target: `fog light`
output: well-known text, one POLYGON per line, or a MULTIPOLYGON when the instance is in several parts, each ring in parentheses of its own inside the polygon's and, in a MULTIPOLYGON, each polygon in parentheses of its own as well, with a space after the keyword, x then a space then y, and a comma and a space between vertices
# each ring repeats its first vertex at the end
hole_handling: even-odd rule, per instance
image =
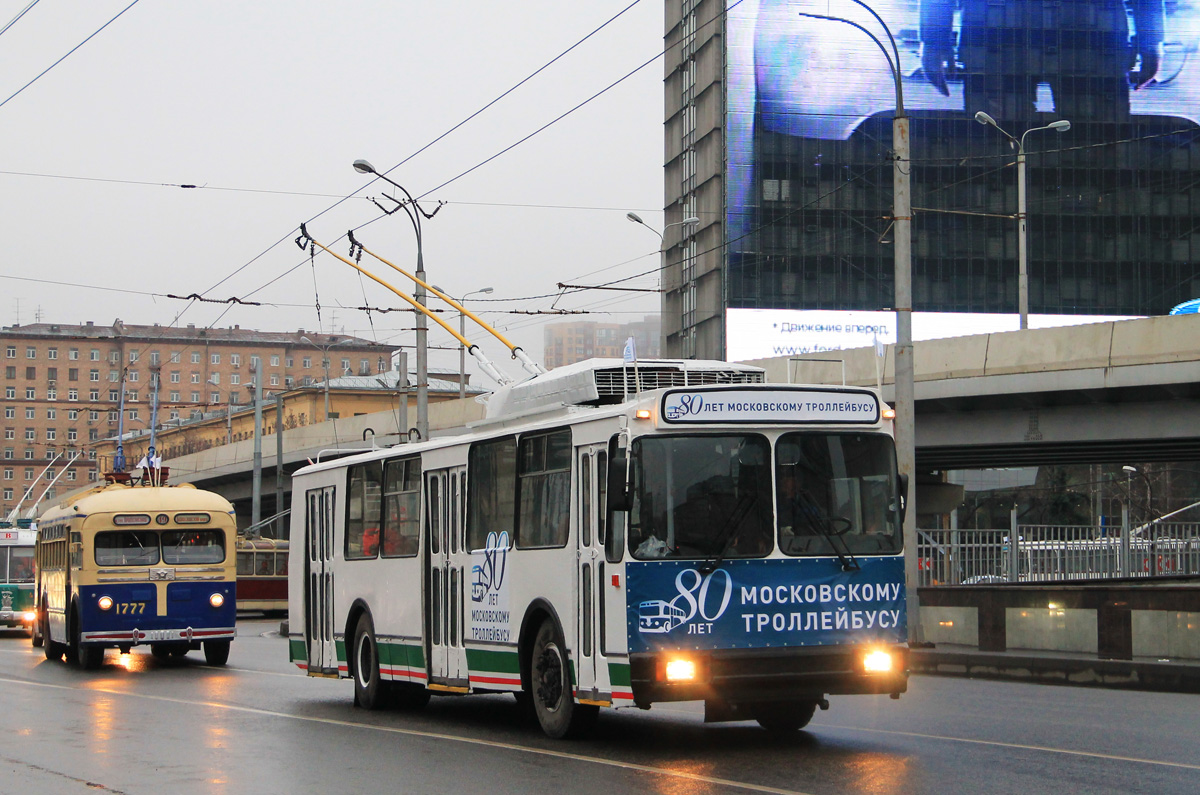
POLYGON ((218 593, 215 593, 210 596, 210 604, 215 608, 220 608, 223 604, 225 600, 222 594, 218 593))
POLYGON ((882 650, 875 650, 866 654, 863 659, 864 670, 869 673, 885 673, 892 671, 892 657, 890 653, 882 650))
POLYGON ((98 607, 103 611, 107 611, 111 609, 113 605, 113 599, 108 596, 103 596, 98 599, 98 607))
POLYGON ((672 682, 693 681, 696 677, 696 667, 694 661, 683 659, 675 659, 667 662, 665 668, 665 675, 667 680, 672 682))

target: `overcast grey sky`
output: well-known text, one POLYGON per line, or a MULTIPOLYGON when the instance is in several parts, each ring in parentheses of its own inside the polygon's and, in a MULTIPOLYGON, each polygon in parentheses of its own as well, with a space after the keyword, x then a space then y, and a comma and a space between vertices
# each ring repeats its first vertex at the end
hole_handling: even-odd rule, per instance
MULTIPOLYGON (((141 0, 19 95, 8 98, 129 5, 130 0, 41 0, 0 37, 0 111, 0 275, 177 295, 235 296, 282 306, 233 307, 0 278, 0 323, 62 322, 193 324, 343 332, 411 346, 411 315, 368 315, 346 307, 399 305, 401 301, 324 253, 313 266, 291 241, 294 228, 367 182, 350 164, 364 157, 382 171, 397 165, 627 7, 633 0, 372 2, 141 0)), ((661 59, 517 148, 444 187, 439 186, 538 129, 662 51, 663 10, 658 0, 641 0, 609 26, 477 118, 389 174, 411 192, 448 203, 423 229, 429 280, 453 295, 491 285, 494 299, 553 294, 557 282, 597 283, 657 268, 658 237, 624 218, 630 209, 662 228, 663 94, 661 59)), ((592 292, 564 297, 557 307, 591 310, 577 319, 629 321, 659 308, 656 294, 592 292)), ((310 223, 312 234, 326 243, 382 214, 365 197, 391 189, 379 183, 310 223)), ((416 264, 411 223, 395 214, 357 232, 367 246, 407 268, 416 264)), ((540 359, 543 324, 572 318, 488 315, 540 359)), ((554 299, 474 304, 472 308, 546 310, 554 299)), ((498 344, 481 338, 485 351, 513 376, 521 372, 498 344)), ((20 13, 31 0, 0 1, 0 28, 20 13)), ((431 366, 457 367, 457 352, 431 353, 431 366)), ((454 340, 438 331, 430 345, 452 345, 454 340)), ((629 284, 656 287, 656 276, 629 284)))

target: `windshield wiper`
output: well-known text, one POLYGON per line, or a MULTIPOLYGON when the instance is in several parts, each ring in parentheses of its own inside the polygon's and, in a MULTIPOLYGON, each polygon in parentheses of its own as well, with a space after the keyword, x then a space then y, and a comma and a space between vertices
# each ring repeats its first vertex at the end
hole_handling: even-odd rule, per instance
MULTIPOLYGON (((797 495, 792 498, 793 508, 797 518, 803 516, 806 524, 816 529, 828 542, 830 547, 839 560, 843 571, 860 570, 860 566, 848 544, 844 539, 840 539, 845 552, 839 548, 834 539, 838 534, 832 530, 832 518, 823 512, 817 503, 806 490, 801 489, 797 495)), ((841 517, 837 517, 844 521, 848 521, 841 517)))
POLYGON ((717 540, 721 547, 720 552, 714 557, 708 559, 697 568, 702 575, 708 575, 717 569, 723 561, 724 557, 728 554, 734 542, 737 537, 735 531, 746 517, 757 498, 757 494, 753 492, 748 492, 741 497, 736 505, 727 523, 719 535, 717 540))

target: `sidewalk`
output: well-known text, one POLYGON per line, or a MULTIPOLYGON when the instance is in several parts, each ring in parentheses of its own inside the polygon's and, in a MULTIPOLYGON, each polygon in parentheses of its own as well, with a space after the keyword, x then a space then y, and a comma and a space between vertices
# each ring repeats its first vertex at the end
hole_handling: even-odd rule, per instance
POLYGON ((1128 660, 1099 659, 1094 655, 1024 650, 1012 650, 1004 652, 983 652, 971 647, 941 644, 933 648, 911 648, 909 660, 911 673, 974 678, 1166 692, 1200 693, 1200 660, 1166 660, 1139 658, 1128 660))

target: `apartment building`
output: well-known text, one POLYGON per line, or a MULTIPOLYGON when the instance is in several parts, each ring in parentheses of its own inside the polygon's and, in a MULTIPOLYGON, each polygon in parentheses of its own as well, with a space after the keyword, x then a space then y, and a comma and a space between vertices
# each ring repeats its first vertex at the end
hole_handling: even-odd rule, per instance
POLYGON ((559 323, 547 325, 544 330, 544 348, 545 364, 548 369, 593 358, 621 358, 626 342, 630 337, 634 337, 636 353, 639 359, 661 357, 660 324, 658 315, 649 315, 639 321, 623 324, 588 321, 559 323))
POLYGON ((45 499, 97 478, 95 444, 118 433, 122 385, 124 389, 125 431, 149 427, 154 375, 159 377, 159 423, 249 403, 257 377, 267 394, 324 380, 325 376, 364 375, 389 371, 394 347, 354 337, 305 331, 275 332, 230 328, 167 327, 156 325, 128 325, 119 320, 110 325, 41 323, 0 328, 0 354, 3 358, 2 438, 0 442, 0 516, 6 516, 32 486, 21 510, 29 509, 56 475, 60 479, 45 499))

